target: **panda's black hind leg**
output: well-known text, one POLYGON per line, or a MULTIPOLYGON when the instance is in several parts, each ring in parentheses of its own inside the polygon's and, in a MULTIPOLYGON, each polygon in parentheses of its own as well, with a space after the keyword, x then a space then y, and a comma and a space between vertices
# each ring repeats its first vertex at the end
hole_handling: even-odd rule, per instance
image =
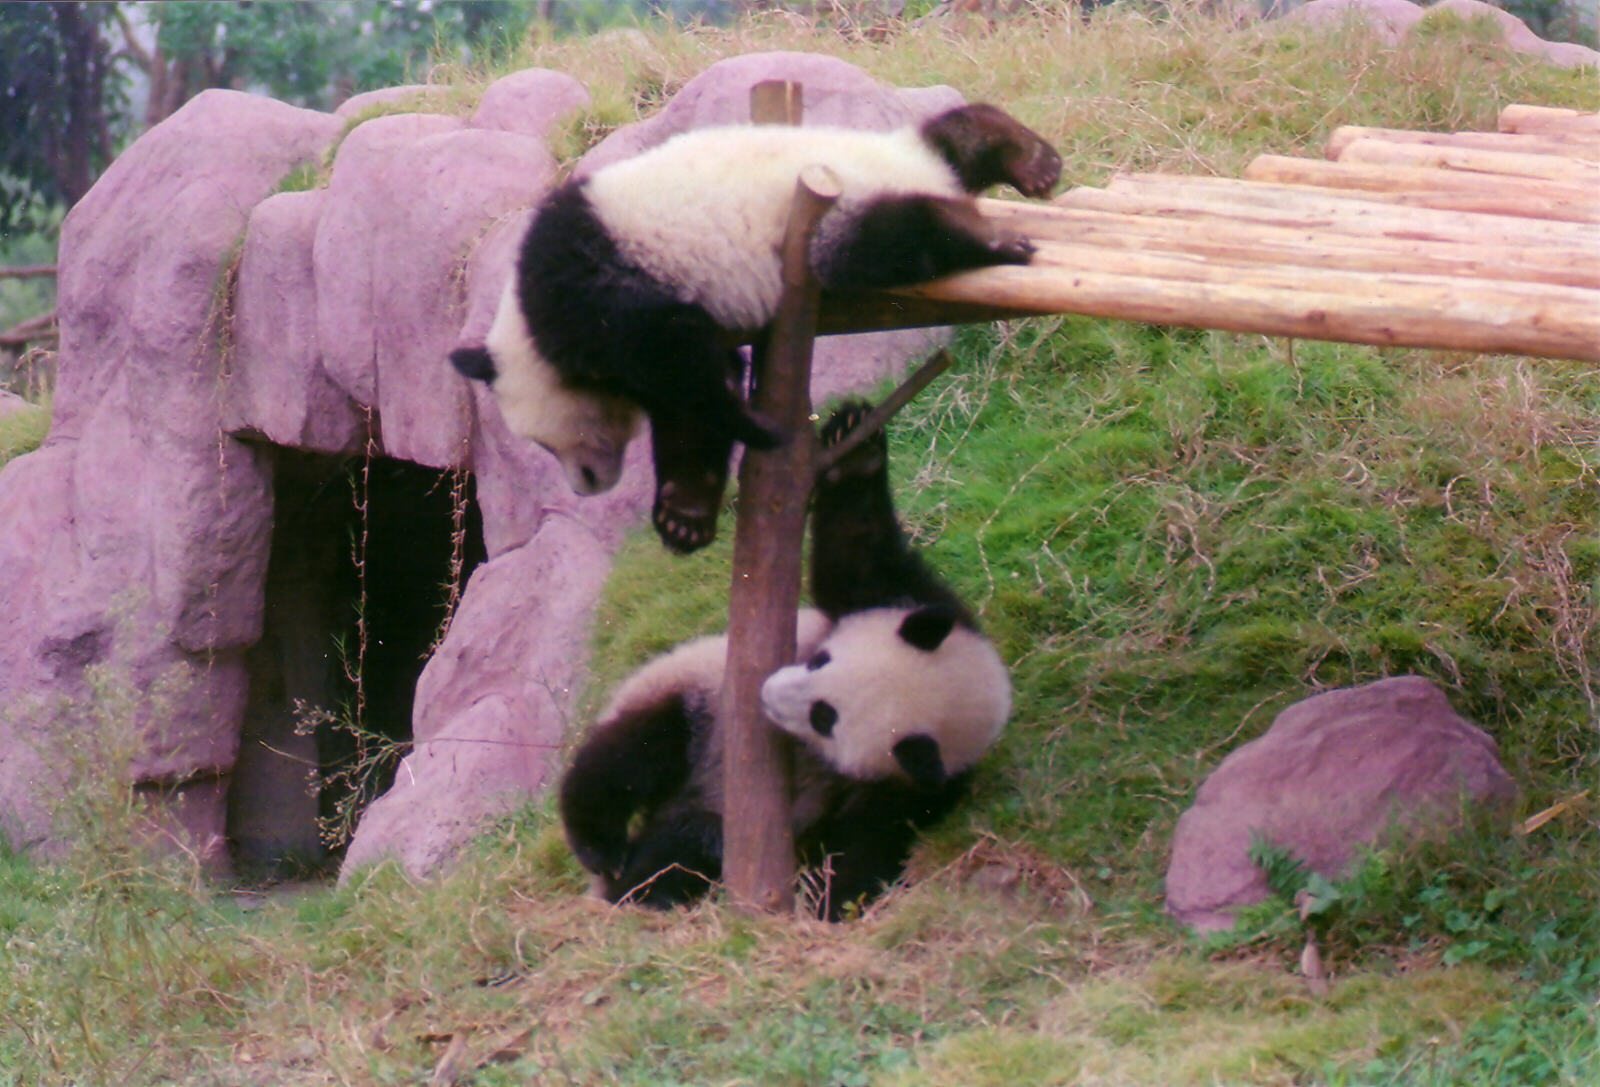
POLYGON ((1047 197, 1059 179, 1062 164, 1058 152, 1039 135, 995 106, 979 103, 953 109, 928 120, 922 127, 923 139, 949 163, 968 193, 977 193, 997 184, 1008 183, 1026 196, 1047 197))
MULTIPOLYGON (((888 452, 884 429, 880 428, 826 471, 823 482, 832 485, 848 476, 865 477, 886 471, 888 452)), ((839 405, 823 426, 819 434, 820 444, 824 451, 835 448, 852 433, 872 410, 872 405, 864 400, 848 400, 839 405)))
POLYGON ((665 547, 676 553, 687 554, 703 548, 713 540, 730 470, 733 437, 695 417, 695 412, 652 415, 652 442, 657 488, 652 505, 652 524, 665 547))

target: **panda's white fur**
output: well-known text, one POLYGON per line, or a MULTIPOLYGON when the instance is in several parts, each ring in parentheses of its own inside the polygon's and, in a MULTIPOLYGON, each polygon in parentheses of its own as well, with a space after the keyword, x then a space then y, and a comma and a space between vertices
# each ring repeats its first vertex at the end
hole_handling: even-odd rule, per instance
POLYGON ((955 197, 964 192, 952 167, 929 147, 917 128, 882 133, 823 126, 798 128, 765 125, 709 128, 685 132, 644 153, 595 173, 586 183, 585 193, 625 257, 664 283, 671 284, 683 301, 702 305, 721 326, 752 331, 766 325, 775 314, 782 291, 780 251, 799 172, 811 164, 825 165, 835 174, 842 193, 814 235, 813 254, 823 264, 867 200, 889 194, 918 193, 955 197), (723 185, 707 185, 707 177, 723 178, 723 185))
MULTIPOLYGON (((718 634, 692 639, 651 660, 629 675, 615 690, 596 720, 602 724, 655 705, 676 694, 719 692, 723 684, 727 651, 727 634, 718 634)), ((831 623, 820 610, 802 607, 796 617, 796 659, 803 660, 813 655, 831 628, 831 623)))
POLYGON ((593 392, 580 392, 565 386, 557 372, 538 354, 517 296, 514 276, 503 289, 485 344, 498 368, 492 391, 503 419, 514 434, 537 443, 556 456, 570 485, 577 494, 588 495, 608 491, 619 479, 626 449, 638 426, 638 408, 624 399, 593 392))
POLYGON ((843 616, 809 659, 771 674, 760 691, 763 710, 771 721, 810 747, 821 760, 846 776, 863 780, 891 777, 903 771, 894 754, 897 743, 916 734, 934 740, 946 774, 954 775, 972 767, 1000 733, 1011 712, 1009 674, 992 644, 976 631, 957 625, 933 651, 916 648, 897 634, 910 610, 902 608, 877 608, 843 616), (833 710, 826 733, 814 727, 812 712, 819 702, 833 710))

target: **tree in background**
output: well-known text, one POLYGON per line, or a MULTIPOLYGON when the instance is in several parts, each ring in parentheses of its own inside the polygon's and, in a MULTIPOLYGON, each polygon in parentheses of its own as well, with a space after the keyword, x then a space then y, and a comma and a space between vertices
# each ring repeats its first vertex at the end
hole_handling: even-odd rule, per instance
POLYGON ((106 33, 118 5, 77 3, 0 4, 0 134, 0 235, 38 228, 53 219, 52 207, 70 206, 85 193, 114 154, 116 140, 125 130, 125 102, 114 53, 106 33))
POLYGON ((422 78, 435 56, 469 61, 520 43, 539 10, 532 5, 505 0, 437 4, 431 0, 360 0, 356 2, 244 2, 146 3, 0 3, 0 168, 0 235, 41 227, 84 194, 127 138, 163 120, 199 91, 215 87, 260 91, 309 108, 330 109, 352 93, 422 78))

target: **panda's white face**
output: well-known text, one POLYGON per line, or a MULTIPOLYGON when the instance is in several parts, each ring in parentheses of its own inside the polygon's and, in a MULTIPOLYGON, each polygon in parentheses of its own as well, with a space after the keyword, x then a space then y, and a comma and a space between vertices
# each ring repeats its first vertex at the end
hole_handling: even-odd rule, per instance
POLYGON ((512 432, 545 448, 557 457, 572 489, 583 496, 608 491, 619 479, 626 449, 637 427, 638 409, 629 402, 616 397, 574 390, 564 385, 555 369, 538 353, 515 293, 515 282, 508 282, 500 301, 485 344, 494 371, 489 383, 503 418, 512 432))
POLYGON ((951 626, 930 649, 926 636, 908 640, 901 631, 928 612, 886 607, 844 616, 808 661, 773 672, 760 692, 764 712, 773 723, 801 740, 839 773, 863 781, 903 774, 921 778, 928 767, 927 752, 935 751, 942 774, 953 775, 971 767, 998 735, 1010 713, 1009 676, 994 647, 980 635, 959 625, 951 626), (921 736, 934 743, 918 742, 919 766, 909 766, 903 742, 921 736))

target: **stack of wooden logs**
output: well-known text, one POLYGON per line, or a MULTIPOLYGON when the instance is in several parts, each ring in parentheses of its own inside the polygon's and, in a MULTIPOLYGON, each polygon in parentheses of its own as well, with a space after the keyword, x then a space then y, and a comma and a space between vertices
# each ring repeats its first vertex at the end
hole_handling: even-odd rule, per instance
POLYGON ((1418 346, 1600 361, 1600 114, 1511 105, 1499 117, 1499 132, 1432 133, 1349 127, 1334 132, 1323 160, 1261 155, 1240 180, 1138 173, 1119 175, 1103 188, 1076 187, 1047 205, 984 200, 984 213, 1040 243, 1032 266, 984 270, 901 292, 906 307, 961 315, 1073 312, 1139 321, 1381 345, 1418 346))

